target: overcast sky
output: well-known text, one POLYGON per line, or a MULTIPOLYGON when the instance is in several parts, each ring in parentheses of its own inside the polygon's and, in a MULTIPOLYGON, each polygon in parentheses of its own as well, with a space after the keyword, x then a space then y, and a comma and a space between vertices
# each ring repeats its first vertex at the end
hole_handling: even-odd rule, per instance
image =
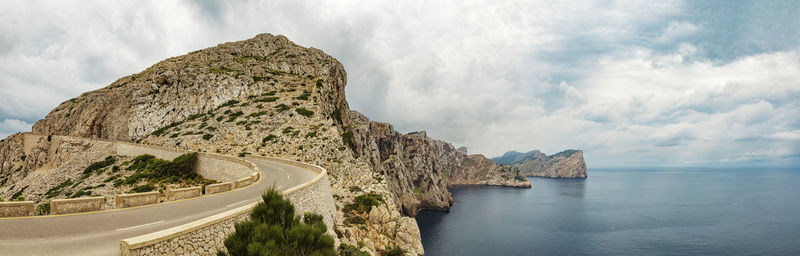
POLYGON ((571 148, 584 149, 588 167, 645 166, 800 166, 800 14, 798 1, 692 1, 576 1, 572 4, 559 1, 307 1, 32 1, 2 1, 0 13, 0 137, 26 130, 61 102, 106 85, 123 76, 134 74, 161 60, 225 42, 250 38, 259 33, 283 34, 300 45, 322 49, 343 63, 348 73, 347 97, 351 107, 374 120, 391 123, 402 132, 426 130, 428 135, 491 157, 509 150, 527 151, 538 148, 549 154, 571 148))

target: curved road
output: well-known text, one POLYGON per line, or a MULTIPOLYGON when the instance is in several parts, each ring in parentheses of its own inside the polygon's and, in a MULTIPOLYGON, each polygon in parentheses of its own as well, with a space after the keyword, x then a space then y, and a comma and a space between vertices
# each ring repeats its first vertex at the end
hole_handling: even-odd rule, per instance
POLYGON ((0 255, 118 255, 120 240, 138 236, 174 227, 204 218, 260 200, 262 192, 273 185, 281 191, 305 183, 318 175, 310 170, 282 163, 255 159, 246 159, 258 165, 263 177, 261 181, 245 188, 219 194, 210 195, 193 199, 135 208, 74 215, 0 219, 0 255))

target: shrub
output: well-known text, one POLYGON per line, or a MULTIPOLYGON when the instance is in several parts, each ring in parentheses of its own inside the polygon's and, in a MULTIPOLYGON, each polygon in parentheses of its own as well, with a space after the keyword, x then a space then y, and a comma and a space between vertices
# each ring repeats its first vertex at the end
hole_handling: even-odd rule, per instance
POLYGON ((239 103, 239 101, 235 100, 230 100, 225 103, 219 106, 218 108, 227 107, 234 105, 239 103))
POLYGON ((0 202, 3 202, 4 201, 2 197, 0 197, 0 202))
POLYGON ((300 96, 297 97, 297 99, 302 100, 308 100, 308 99, 310 95, 311 94, 307 92, 303 92, 300 96))
POLYGON ((277 138, 278 137, 272 134, 269 134, 269 135, 263 138, 262 141, 263 142, 265 142, 273 140, 277 138))
POLYGON ((389 256, 401 256, 405 254, 405 250, 404 250, 399 247, 387 247, 383 253, 382 254, 382 255, 389 256))
POLYGON ((359 250, 359 248, 355 247, 355 246, 343 243, 341 243, 339 247, 339 255, 342 256, 369 256, 370 254, 366 252, 359 250))
POLYGON ((149 192, 155 190, 155 187, 151 184, 149 183, 144 185, 138 186, 130 190, 129 193, 134 193, 149 192))
POLYGON ((368 214, 372 207, 373 206, 378 206, 385 203, 385 201, 381 195, 376 193, 370 193, 364 194, 355 197, 354 202, 349 204, 345 205, 345 211, 352 211, 354 210, 360 213, 368 214))
POLYGON ((347 217, 345 220, 345 224, 351 224, 355 225, 362 224, 366 224, 366 220, 362 217, 358 215, 352 215, 354 216, 347 217))
POLYGON ((315 131, 311 131, 313 132, 309 132, 304 136, 307 138, 313 138, 317 136, 317 132, 315 131))
POLYGON ((210 134, 206 134, 201 137, 205 140, 208 140, 214 136, 215 135, 210 134))
POLYGON ((48 202, 38 206, 36 215, 48 215, 50 212, 50 203, 48 202))
POLYGON ((207 181, 200 176, 195 172, 195 168, 197 160, 197 153, 190 153, 179 156, 171 161, 156 158, 151 155, 142 155, 135 157, 128 169, 136 172, 123 180, 123 184, 134 184, 143 178, 155 182, 176 182, 182 179, 199 183, 203 183, 207 181))
POLYGON ((274 102, 278 100, 280 98, 278 97, 265 97, 267 98, 258 99, 252 102, 255 102, 253 103, 268 102, 274 102))
POLYGON ((306 117, 310 117, 313 116, 314 112, 306 109, 304 108, 298 108, 296 109, 295 109, 297 113, 306 117))
POLYGON ((292 132, 293 131, 293 127, 289 126, 285 128, 284 128, 282 132, 283 134, 287 134, 292 132))
POLYGON ((104 160, 92 163, 87 167, 84 169, 83 174, 87 174, 99 169, 109 166, 115 163, 117 159, 112 156, 107 156, 104 160))
POLYGON ((362 191, 360 187, 358 186, 352 185, 354 186, 350 186, 349 189, 350 192, 358 192, 362 191))
POLYGON ((294 215, 294 205, 287 200, 275 189, 271 188, 262 195, 262 201, 253 209, 250 220, 235 223, 235 232, 225 239, 224 244, 228 252, 217 251, 217 255, 283 255, 287 256, 294 255, 309 255, 332 256, 336 255, 334 248, 334 239, 325 233, 327 229, 320 215, 312 213, 305 213, 303 218, 294 215))
POLYGON ((72 185, 74 183, 70 180, 72 179, 67 179, 67 180, 52 188, 48 190, 48 192, 46 194, 46 198, 51 198, 60 195, 64 187, 72 185))
POLYGON ((273 107, 276 109, 280 112, 290 109, 290 107, 284 104, 280 104, 273 107))

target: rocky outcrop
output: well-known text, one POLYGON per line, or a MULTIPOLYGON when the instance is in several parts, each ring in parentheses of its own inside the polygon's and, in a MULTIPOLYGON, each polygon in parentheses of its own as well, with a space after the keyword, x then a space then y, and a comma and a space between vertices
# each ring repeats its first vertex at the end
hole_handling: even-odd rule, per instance
POLYGON ((491 159, 498 164, 518 168, 527 176, 558 178, 587 178, 586 165, 583 156, 583 151, 579 150, 566 150, 551 156, 548 156, 538 150, 534 150, 529 152, 523 153, 512 151, 507 152, 502 156, 491 159))
MULTIPOLYGON (((202 152, 213 152, 238 156, 261 155, 292 159, 320 165, 328 169, 333 194, 338 210, 358 195, 365 193, 379 193, 387 199, 386 205, 378 211, 381 215, 367 224, 344 223, 342 211, 337 214, 336 229, 342 241, 368 245, 364 250, 374 253, 389 247, 399 247, 411 254, 423 254, 418 230, 413 215, 425 208, 446 209, 452 204, 452 196, 447 190, 447 186, 468 184, 529 187, 530 183, 515 169, 500 166, 479 155, 467 155, 466 149, 457 149, 451 144, 430 138, 423 132, 404 134, 395 131, 390 124, 374 122, 357 112, 350 110, 345 97, 346 72, 338 61, 319 50, 296 45, 283 36, 262 34, 248 40, 223 44, 162 61, 139 73, 119 79, 107 87, 87 93, 63 103, 34 125, 33 133, 66 135, 131 141, 202 152)), ((33 163, 17 171, 20 161, 14 160, 4 172, 26 172, 37 168, 33 163)), ((11 148, 20 143, 10 139, 0 145, 11 148)), ((19 158, 20 154, 9 149, 7 159, 19 158)))

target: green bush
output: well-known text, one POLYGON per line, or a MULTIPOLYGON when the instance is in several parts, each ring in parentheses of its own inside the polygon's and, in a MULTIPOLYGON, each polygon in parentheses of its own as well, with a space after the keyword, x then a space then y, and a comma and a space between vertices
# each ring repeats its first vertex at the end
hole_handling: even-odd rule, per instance
POLYGON ((36 215, 48 215, 50 212, 50 203, 48 202, 38 206, 36 215))
POLYGON ((363 194, 356 197, 355 198, 353 203, 347 204, 345 206, 345 211, 352 211, 354 210, 360 213, 366 214, 371 210, 372 206, 378 206, 385 203, 385 201, 381 195, 376 193, 369 193, 367 194, 363 194))
POLYGON ((304 108, 298 108, 294 110, 297 112, 297 113, 306 117, 310 117, 313 116, 314 112, 306 109, 304 108))
POLYGON ((74 183, 70 180, 72 179, 69 179, 52 188, 47 191, 46 196, 47 199, 60 195, 64 187, 72 185, 74 183))
POLYGON ((387 256, 401 256, 405 254, 405 250, 402 249, 398 247, 387 247, 383 253, 382 251, 382 255, 387 256))
POLYGON ((129 193, 136 193, 149 192, 155 190, 155 188, 151 183, 150 185, 149 183, 144 185, 138 186, 130 190, 129 193))
POLYGON ((359 248, 355 247, 355 246, 343 243, 341 243, 339 247, 339 255, 342 256, 369 256, 369 253, 359 250, 359 248))
POLYGON ((280 112, 290 109, 290 107, 284 104, 280 104, 273 107, 276 109, 280 112))
POLYGON ((258 99, 252 102, 255 102, 253 103, 266 102, 274 102, 278 100, 280 98, 278 97, 265 97, 267 98, 258 99))
POLYGON ((313 138, 317 136, 317 132, 315 131, 311 131, 313 132, 309 132, 304 136, 307 138, 313 138))
POLYGON ((308 100, 308 99, 310 95, 311 94, 307 92, 303 92, 300 96, 297 97, 297 99, 302 100, 308 100))
POLYGON ((345 224, 351 224, 355 225, 362 224, 366 224, 366 220, 361 216, 355 215, 348 217, 344 220, 345 224))
POLYGON ((305 213, 303 218, 294 215, 295 206, 272 187, 262 195, 262 202, 257 205, 251 214, 251 220, 235 223, 235 232, 225 239, 224 244, 228 252, 218 251, 217 255, 232 255, 236 256, 257 255, 272 255, 285 256, 304 255, 335 256, 334 239, 325 233, 327 228, 319 214, 305 213))
POLYGON ((205 140, 209 140, 210 139, 215 135, 210 134, 206 134, 201 137, 205 140))
POLYGON ((140 155, 133 159, 131 164, 128 169, 136 172, 123 180, 123 184, 135 184, 142 179, 146 179, 150 181, 159 183, 164 182, 174 183, 181 180, 190 181, 197 183, 213 183, 213 181, 204 179, 195 172, 195 168, 197 160, 197 153, 189 153, 180 156, 171 161, 156 158, 151 155, 140 155))
POLYGON ((277 138, 278 137, 272 134, 269 134, 269 135, 263 138, 262 141, 262 142, 266 143, 265 142, 273 140, 277 138))
POLYGON ((99 169, 109 166, 115 163, 117 159, 112 156, 107 156, 104 160, 92 163, 87 167, 84 169, 83 174, 88 174, 99 169))

